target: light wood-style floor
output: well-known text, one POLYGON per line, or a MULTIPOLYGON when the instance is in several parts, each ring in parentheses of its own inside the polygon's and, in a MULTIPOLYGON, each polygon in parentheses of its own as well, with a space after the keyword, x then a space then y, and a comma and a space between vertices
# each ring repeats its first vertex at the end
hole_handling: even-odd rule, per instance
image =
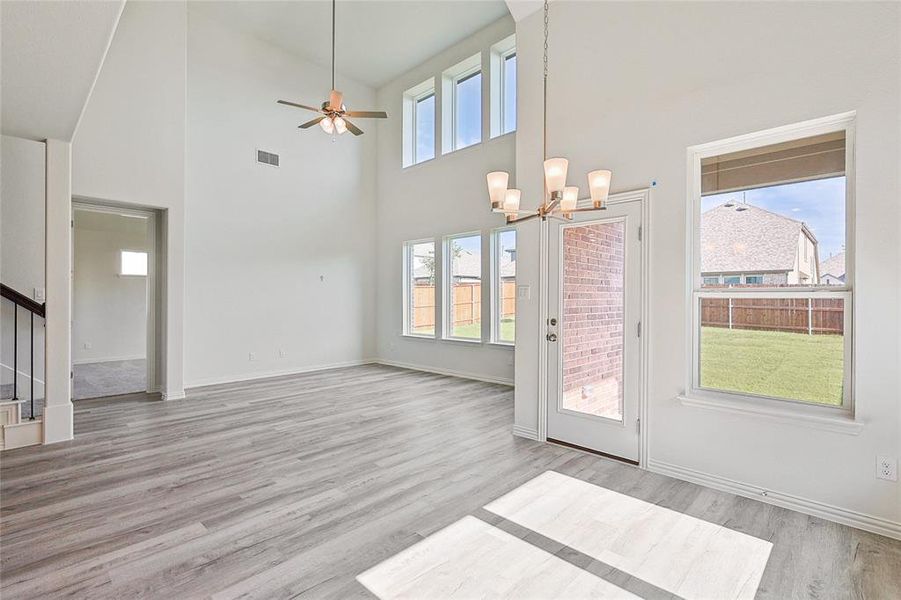
MULTIPOLYGON (((798 513, 661 476, 617 462, 512 436, 512 390, 507 387, 374 365, 194 390, 186 400, 163 403, 142 395, 77 402, 74 442, 8 451, 2 455, 2 569, 2 599, 75 597, 80 598, 351 598, 372 596, 354 577, 468 514, 484 518, 484 506, 549 469, 774 543, 758 592, 757 598, 901 598, 901 543, 798 513)), ((574 565, 571 548, 548 548, 574 565)), ((617 572, 615 584, 630 590, 627 573, 617 572)))

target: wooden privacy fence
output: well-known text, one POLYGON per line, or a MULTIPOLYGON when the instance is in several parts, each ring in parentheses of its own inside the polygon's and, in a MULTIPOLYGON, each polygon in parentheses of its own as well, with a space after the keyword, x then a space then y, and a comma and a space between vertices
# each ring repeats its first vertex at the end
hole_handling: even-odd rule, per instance
MULTIPOLYGON (((453 297, 453 311, 454 325, 464 325, 481 322, 481 283, 459 283, 454 286, 453 297)), ((435 287, 431 285, 416 285, 413 289, 413 328, 434 326, 435 316, 435 287)), ((502 285, 500 302, 501 306, 501 318, 513 317, 515 313, 515 281, 504 281, 502 285)))
POLYGON ((703 297, 701 301, 701 326, 755 330, 776 331, 815 334, 843 334, 844 318, 844 300, 839 298, 717 298, 703 297))

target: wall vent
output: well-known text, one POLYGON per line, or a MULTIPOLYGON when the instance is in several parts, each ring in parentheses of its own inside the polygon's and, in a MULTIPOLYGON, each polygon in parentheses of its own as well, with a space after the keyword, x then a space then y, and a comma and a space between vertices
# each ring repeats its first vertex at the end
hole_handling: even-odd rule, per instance
POLYGON ((277 167, 279 166, 279 155, 261 150, 257 149, 257 162, 261 164, 277 167))

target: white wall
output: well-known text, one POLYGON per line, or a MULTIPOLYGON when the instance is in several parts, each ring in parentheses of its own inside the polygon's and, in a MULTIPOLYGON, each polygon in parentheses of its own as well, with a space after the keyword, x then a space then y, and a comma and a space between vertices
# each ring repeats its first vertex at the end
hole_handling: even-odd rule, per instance
MULTIPOLYGON (((2 151, 0 181, 0 282, 35 300, 35 288, 45 288, 44 277, 45 149, 44 143, 3 135, 0 141, 2 151)), ((2 383, 12 383, 13 357, 13 303, 3 299, 0 335, 0 375, 2 383)), ((31 329, 27 311, 19 308, 18 323, 19 343, 18 382, 26 391, 30 389, 30 356, 29 349, 31 329)), ((37 378, 35 396, 43 397, 44 345, 43 319, 35 318, 35 373, 37 378)), ((19 398, 27 397, 27 392, 23 395, 20 387, 19 398)))
POLYGON ((137 359, 146 357, 147 311, 147 277, 120 276, 120 251, 125 250, 150 252, 147 223, 144 219, 91 211, 76 210, 74 236, 75 253, 73 295, 73 361, 77 364, 81 363, 137 359))
MULTIPOLYGON (((379 90, 377 108, 387 110, 391 118, 378 126, 378 205, 377 224, 378 288, 377 349, 379 359, 393 363, 451 372, 498 381, 513 381, 513 352, 511 348, 495 345, 410 338, 402 336, 402 246, 405 241, 434 237, 439 245, 441 236, 478 230, 485 232, 505 224, 502 216, 491 213, 488 204, 485 175, 495 170, 514 171, 515 133, 488 140, 488 49, 514 31, 513 21, 508 16, 470 36, 462 42, 432 58, 379 90), (402 169, 402 99, 404 91, 431 77, 436 77, 436 91, 441 103, 441 72, 478 52, 483 52, 483 143, 445 155, 440 154, 441 110, 436 108, 439 154, 435 159, 406 169, 402 169)), ((483 242, 483 288, 487 299, 489 264, 488 247, 483 242)), ((488 311, 483 309, 483 321, 487 328, 488 311)))
MULTIPOLYGON (((901 521, 899 484, 875 479, 876 454, 898 455, 900 400, 897 374, 899 365, 899 253, 884 250, 901 239, 899 228, 899 5, 886 3, 608 3, 554 2, 551 6, 551 114, 558 114, 569 98, 588 108, 571 117, 550 120, 549 153, 569 157, 572 182, 595 167, 613 168, 613 192, 644 187, 654 178, 661 184, 652 194, 651 263, 650 460, 663 463, 807 500, 819 509, 870 515, 886 527, 901 521), (857 110, 857 174, 855 328, 857 418, 865 424, 857 436, 681 405, 674 398, 683 391, 687 365, 686 346, 686 147, 849 110, 857 110)), ((517 171, 525 199, 541 191, 540 151, 542 16, 539 12, 517 24, 520 93, 517 171)), ((516 424, 528 430, 537 426, 538 297, 518 308, 516 424)), ((537 227, 522 225, 519 243, 519 283, 538 282, 537 227)))
MULTIPOLYGON (((275 103, 280 98, 317 106, 328 95, 330 72, 259 40, 223 26, 189 9, 188 56, 188 132, 186 226, 186 383, 190 386, 362 361, 373 357, 374 251, 374 200, 375 126, 370 120, 357 123, 368 132, 359 138, 346 133, 334 141, 318 128, 298 131, 297 126, 315 115, 275 103), (257 148, 280 154, 280 168, 255 163, 257 148)), ((373 90, 339 76, 337 82, 350 108, 369 109, 375 106, 373 90)))
POLYGON ((105 61, 74 138, 72 184, 73 196, 120 204, 161 209, 161 236, 164 242, 161 254, 160 284, 166 300, 160 303, 158 352, 160 385, 166 398, 179 398, 183 393, 185 142, 187 13, 185 2, 128 2, 125 7, 105 61))

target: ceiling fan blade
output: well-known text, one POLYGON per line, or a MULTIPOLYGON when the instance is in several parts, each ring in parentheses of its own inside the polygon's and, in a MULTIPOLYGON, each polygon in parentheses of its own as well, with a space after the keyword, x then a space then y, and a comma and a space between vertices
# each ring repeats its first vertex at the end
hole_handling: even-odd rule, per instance
POLYGON ((282 100, 276 101, 281 104, 291 106, 308 110, 315 112, 320 112, 320 109, 300 104, 282 100))
POLYGON ((356 118, 379 118, 383 119, 388 117, 387 113, 383 111, 347 111, 344 115, 356 118))
POLYGON ((317 124, 325 118, 327 118, 324 116, 320 116, 298 126, 300 127, 298 128, 305 129, 317 124))
POLYGON ((362 135, 364 132, 351 122, 345 118, 344 120, 346 124, 348 130, 356 136, 362 135))

